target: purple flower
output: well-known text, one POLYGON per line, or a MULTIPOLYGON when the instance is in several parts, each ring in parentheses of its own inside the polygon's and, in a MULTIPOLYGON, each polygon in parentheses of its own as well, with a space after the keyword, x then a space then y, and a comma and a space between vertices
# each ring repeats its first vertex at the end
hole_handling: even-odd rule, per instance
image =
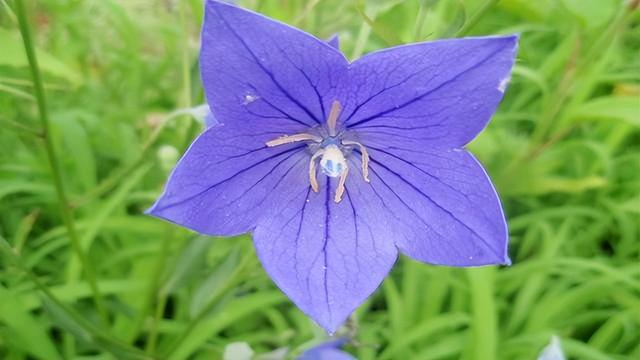
POLYGON ((330 340, 313 347, 307 350, 298 357, 297 356, 296 360, 355 360, 355 358, 350 354, 339 349, 348 341, 344 338, 337 338, 339 339, 330 340))
POLYGON ((406 45, 374 52, 350 63, 336 47, 294 28, 252 12, 217 1, 208 0, 202 34, 201 71, 207 99, 219 124, 209 128, 194 141, 171 175, 164 193, 148 212, 206 235, 229 236, 252 231, 257 254, 270 277, 301 309, 329 332, 334 332, 344 319, 378 287, 400 252, 418 261, 453 266, 508 264, 506 224, 497 194, 480 163, 463 147, 485 127, 503 95, 513 65, 518 36, 453 39, 406 45))

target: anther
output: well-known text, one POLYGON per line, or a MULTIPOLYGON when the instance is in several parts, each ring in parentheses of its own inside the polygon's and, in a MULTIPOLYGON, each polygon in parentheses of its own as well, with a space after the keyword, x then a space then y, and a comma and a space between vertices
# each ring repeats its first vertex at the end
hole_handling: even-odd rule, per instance
POLYGON ((316 159, 324 154, 325 150, 324 149, 320 149, 314 153, 310 160, 309 167, 309 178, 311 187, 314 192, 318 192, 319 190, 319 186, 317 181, 316 166, 316 159))
POLYGON ((344 193, 346 180, 348 173, 348 167, 345 167, 344 170, 340 176, 339 182, 336 191, 334 199, 335 202, 338 203, 340 202, 344 193))
POLYGON ((272 147, 301 141, 309 141, 320 142, 324 139, 316 135, 305 133, 299 133, 301 134, 289 135, 285 135, 280 137, 273 140, 267 141, 266 144, 268 147, 272 147))
POLYGON ((334 100, 332 104, 329 116, 327 119, 327 126, 329 131, 329 135, 333 137, 334 136, 336 136, 337 132, 336 130, 337 126, 337 120, 340 114, 342 108, 340 102, 336 100, 334 100))
POLYGON ((369 157, 368 153, 366 149, 361 143, 354 141, 346 140, 342 140, 342 145, 353 146, 358 146, 361 154, 362 164, 362 171, 363 177, 366 182, 370 182, 369 176, 368 173, 369 157))

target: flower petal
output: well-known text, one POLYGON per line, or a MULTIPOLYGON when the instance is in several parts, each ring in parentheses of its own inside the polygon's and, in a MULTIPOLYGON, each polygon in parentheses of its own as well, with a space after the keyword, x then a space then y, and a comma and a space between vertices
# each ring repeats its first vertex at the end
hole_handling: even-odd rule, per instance
POLYGON ((557 336, 553 336, 550 342, 542 351, 539 356, 537 360, 566 360, 560 341, 560 340, 557 336))
POLYGON ((275 216, 263 219, 254 230, 254 241, 257 253, 266 271, 285 294, 294 301, 296 305, 330 333, 334 332, 352 311, 358 306, 376 289, 392 267, 397 256, 397 249, 388 237, 391 227, 387 218, 378 211, 379 202, 374 198, 365 198, 371 188, 354 172, 354 176, 349 176, 344 197, 340 203, 335 203, 333 198, 337 180, 324 176, 319 177, 320 192, 315 193, 309 188, 298 190, 289 202, 281 203, 275 216))
POLYGON ((313 349, 308 351, 304 353, 299 357, 295 360, 357 360, 352 355, 344 351, 338 349, 332 348, 322 348, 320 349, 313 349))
POLYGON ((339 350, 349 341, 345 338, 338 338, 336 339, 332 339, 311 348, 302 353, 296 360, 355 360, 355 357, 345 351, 339 350))
POLYGON ((496 193, 485 171, 473 156, 465 150, 433 151, 401 150, 391 147, 379 147, 369 146, 371 179, 371 184, 377 196, 383 199, 387 215, 396 220, 394 241, 401 252, 415 259, 429 263, 454 266, 469 266, 493 264, 510 264, 507 252, 508 233, 504 216, 496 193))
POLYGON ((202 32, 201 73, 208 103, 213 105, 213 116, 222 123, 256 120, 267 121, 274 118, 284 118, 290 121, 308 126, 322 123, 326 118, 331 103, 336 98, 334 94, 335 84, 346 72, 348 63, 340 51, 325 42, 299 30, 250 11, 214 0, 207 0, 205 18, 202 32))
POLYGON ((264 126, 259 129, 228 124, 210 127, 197 138, 182 158, 172 173, 163 194, 148 212, 153 215, 208 235, 228 236, 247 232, 253 229, 260 217, 272 215, 273 202, 280 203, 287 200, 290 191, 299 191, 308 187, 307 169, 309 156, 304 144, 290 144, 272 148, 266 147, 265 142, 277 136, 280 126, 275 120, 271 126, 264 126))
POLYGON ((335 34, 330 37, 330 38, 326 40, 329 45, 337 49, 340 49, 340 45, 339 34, 335 34))
POLYGON ((447 149, 463 146, 475 137, 486 125, 502 97, 513 66, 518 36, 506 36, 444 40, 400 46, 372 53, 354 62, 350 71, 350 90, 345 90, 356 94, 345 108, 342 120, 348 128, 356 129, 366 144, 369 137, 385 137, 390 144, 411 142, 423 147, 447 149))

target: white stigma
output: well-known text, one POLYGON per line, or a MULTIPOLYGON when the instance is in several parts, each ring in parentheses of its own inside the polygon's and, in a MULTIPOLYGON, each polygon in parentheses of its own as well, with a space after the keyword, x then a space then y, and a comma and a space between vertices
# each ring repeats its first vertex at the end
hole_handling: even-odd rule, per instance
POLYGON ((338 177, 342 175, 347 168, 347 164, 343 154, 339 147, 334 144, 330 144, 324 148, 324 152, 320 161, 321 171, 326 175, 330 177, 338 177))

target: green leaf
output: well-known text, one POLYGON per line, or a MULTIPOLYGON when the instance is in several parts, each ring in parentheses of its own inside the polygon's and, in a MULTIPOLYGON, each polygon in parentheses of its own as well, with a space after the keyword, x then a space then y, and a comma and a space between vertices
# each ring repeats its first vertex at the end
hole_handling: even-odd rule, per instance
POLYGON ((191 301, 190 312, 191 317, 193 318, 199 314, 213 298, 215 298, 223 287, 224 281, 230 277, 238 264, 239 256, 239 248, 235 247, 226 258, 206 280, 202 284, 196 291, 191 301))
POLYGON ((131 347, 110 336, 105 334, 100 330, 89 324, 76 314, 70 312, 51 299, 43 296, 43 303, 48 313, 56 324, 63 329, 74 335, 77 339, 89 345, 93 345, 112 354, 118 359, 143 360, 152 360, 147 356, 139 350, 131 347))
POLYGON ((284 302, 286 299, 282 293, 274 290, 275 291, 264 291, 238 298, 233 301, 227 303, 225 307, 209 318, 201 321, 191 332, 184 342, 182 342, 178 348, 172 350, 172 354, 169 358, 170 360, 183 359, 189 358, 190 355, 207 341, 212 336, 229 326, 252 314, 256 313, 262 309, 284 302))
POLYGON ((585 120, 614 120, 626 122, 636 127, 640 127, 640 98, 635 96, 606 96, 597 98, 581 105, 571 116, 574 121, 585 120))
MULTIPOLYGON (((0 28, 0 44, 2 44, 2 51, 0 51, 0 65, 25 68, 29 66, 21 39, 17 33, 11 32, 5 29, 0 28)), ((49 74, 66 80, 75 86, 79 85, 82 81, 81 76, 74 70, 69 67, 64 63, 46 52, 36 48, 36 53, 38 60, 40 69, 44 72, 49 74)))
POLYGON ((439 332, 450 331, 468 325, 469 321, 469 315, 458 313, 450 313, 435 317, 424 323, 407 330, 402 337, 397 338, 380 356, 379 359, 393 359, 398 352, 405 349, 421 340, 429 339, 435 337, 439 332))
POLYGON ((58 153, 65 154, 73 154, 73 157, 64 157, 65 163, 63 164, 64 168, 68 170, 66 174, 67 181, 74 182, 75 188, 79 188, 80 191, 85 192, 92 188, 96 183, 97 168, 93 149, 89 140, 90 139, 82 123, 75 118, 61 114, 53 114, 52 119, 52 135, 56 142, 58 153))
POLYGON ((180 288, 198 272, 203 268, 204 262, 204 257, 208 249, 213 243, 212 238, 204 236, 199 236, 190 241, 178 258, 175 266, 170 276, 163 286, 162 291, 167 294, 169 294, 180 288))
POLYGON ((562 3, 569 12, 578 19, 583 26, 589 28, 596 28, 605 24, 613 15, 615 13, 616 7, 621 5, 621 2, 616 0, 562 0, 562 3))
POLYGON ((50 359, 54 360, 62 358, 46 332, 47 327, 43 323, 32 316, 24 307, 16 294, 0 285, 0 323, 4 323, 8 327, 11 334, 11 343, 19 347, 24 351, 40 359, 50 359))

